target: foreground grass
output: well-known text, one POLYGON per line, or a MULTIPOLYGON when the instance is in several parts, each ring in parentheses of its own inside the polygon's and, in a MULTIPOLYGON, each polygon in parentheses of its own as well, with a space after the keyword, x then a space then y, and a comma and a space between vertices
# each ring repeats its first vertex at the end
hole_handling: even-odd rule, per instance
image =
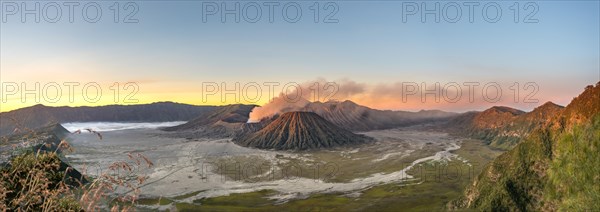
POLYGON ((76 211, 83 210, 72 189, 76 183, 77 179, 73 179, 67 173, 69 169, 61 161, 58 155, 54 152, 37 154, 32 152, 27 152, 11 159, 10 166, 0 167, 0 211, 41 211, 45 210, 52 211, 76 211))

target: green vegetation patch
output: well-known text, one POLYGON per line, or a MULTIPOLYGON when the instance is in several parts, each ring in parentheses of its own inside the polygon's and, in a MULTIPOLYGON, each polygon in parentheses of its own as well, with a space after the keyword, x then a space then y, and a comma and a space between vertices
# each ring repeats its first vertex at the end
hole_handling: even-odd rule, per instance
POLYGON ((455 203, 460 207, 469 207, 481 210, 516 210, 527 211, 531 210, 570 211, 600 211, 600 204, 600 164, 600 115, 596 115, 590 123, 574 127, 565 131, 548 129, 542 129, 537 131, 510 151, 500 156, 479 175, 474 186, 467 189, 466 195, 455 203))

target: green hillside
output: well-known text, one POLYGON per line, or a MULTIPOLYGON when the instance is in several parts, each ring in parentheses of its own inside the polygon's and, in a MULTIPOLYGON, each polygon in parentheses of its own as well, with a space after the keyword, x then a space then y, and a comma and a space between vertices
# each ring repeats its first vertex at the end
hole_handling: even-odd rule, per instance
POLYGON ((593 211, 600 211, 600 183, 600 83, 595 86, 588 86, 582 94, 571 102, 559 116, 555 117, 550 125, 535 131, 511 150, 503 154, 490 163, 466 190, 464 196, 450 204, 450 208, 470 208, 487 211, 507 210, 516 211, 542 210, 593 211))

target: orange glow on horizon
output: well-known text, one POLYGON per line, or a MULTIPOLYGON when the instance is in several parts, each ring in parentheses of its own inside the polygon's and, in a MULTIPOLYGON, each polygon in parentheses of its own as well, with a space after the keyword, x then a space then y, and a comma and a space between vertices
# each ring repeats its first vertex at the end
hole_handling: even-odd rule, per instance
MULTIPOLYGON (((127 87, 127 82, 120 82, 117 95, 114 83, 98 83, 102 92, 101 98, 96 101, 89 101, 95 94, 94 88, 87 91, 92 97, 85 98, 83 94, 83 82, 79 85, 72 95, 72 102, 66 88, 63 86, 59 101, 48 101, 57 97, 56 92, 51 91, 47 92, 42 88, 47 84, 41 83, 38 93, 40 101, 36 101, 34 94, 26 94, 24 103, 20 92, 12 92, 4 86, 0 90, 0 112, 5 112, 38 104, 50 106, 101 106, 118 104, 122 105, 143 104, 168 101, 186 104, 199 105, 253 104, 262 106, 270 102, 269 95, 277 96, 274 94, 266 94, 264 89, 262 95, 256 90, 245 90, 245 92, 238 92, 236 97, 233 93, 221 94, 203 95, 201 86, 197 83, 187 81, 175 83, 146 80, 135 84, 139 87, 134 94, 134 87, 127 87)), ((512 102, 512 96, 506 96, 497 102, 487 102, 479 97, 470 103, 465 95, 459 102, 447 102, 442 98, 440 102, 435 102, 433 96, 427 96, 427 101, 423 103, 420 95, 412 95, 404 102, 402 95, 395 93, 381 94, 371 90, 338 99, 339 101, 348 100, 374 109, 389 110, 417 111, 422 110, 441 110, 455 112, 463 112, 475 110, 484 110, 492 106, 500 105, 512 107, 523 110, 530 110, 548 101, 563 105, 567 104, 574 96, 565 97, 557 96, 546 97, 539 94, 537 103, 512 102)), ((29 82, 27 90, 31 90, 36 87, 29 82)), ((274 92, 279 94, 280 89, 274 92)))

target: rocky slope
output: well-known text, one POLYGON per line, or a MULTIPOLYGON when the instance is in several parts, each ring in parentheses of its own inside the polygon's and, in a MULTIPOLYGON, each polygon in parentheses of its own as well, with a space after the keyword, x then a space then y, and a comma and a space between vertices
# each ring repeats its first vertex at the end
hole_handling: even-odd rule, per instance
POLYGON ((301 104, 291 104, 282 109, 280 113, 270 117, 263 118, 260 122, 252 123, 246 123, 249 118, 249 113, 257 106, 253 105, 235 105, 225 106, 212 112, 204 114, 182 125, 164 129, 167 131, 177 131, 173 135, 180 137, 196 138, 203 137, 225 138, 226 137, 243 137, 247 134, 254 133, 265 127, 274 120, 280 117, 281 113, 294 112, 313 112, 337 126, 348 131, 365 131, 398 127, 430 122, 431 121, 444 120, 457 114, 434 110, 414 112, 377 110, 359 105, 351 101, 337 102, 332 101, 328 102, 309 102, 303 99, 301 104))
POLYGON ((181 125, 172 127, 164 128, 165 131, 174 131, 173 135, 179 137, 197 138, 202 137, 209 137, 218 138, 231 137, 241 130, 242 126, 248 122, 249 114, 256 105, 249 105, 235 104, 233 105, 222 106, 211 112, 203 114, 181 125))
POLYGON ((52 107, 41 105, 37 105, 8 112, 0 113, 0 136, 12 135, 17 127, 21 130, 34 129, 56 123, 77 122, 152 122, 179 121, 186 121, 205 113, 213 110, 218 107, 212 106, 198 106, 168 102, 158 102, 158 103, 134 105, 113 105, 94 107, 52 107))
POLYGON ((525 112, 509 107, 495 106, 482 112, 467 112, 449 120, 445 127, 451 131, 462 135, 484 140, 496 148, 507 149, 514 147, 520 139, 526 137, 533 131, 548 124, 551 119, 562 111, 563 107, 555 104, 551 102, 547 102, 531 111, 532 112, 525 112))
POLYGON ((576 98, 558 114, 550 119, 546 125, 535 130, 528 136, 520 141, 514 148, 495 159, 492 163, 487 165, 482 172, 466 190, 463 197, 449 204, 449 208, 468 208, 487 211, 600 211, 600 191, 600 136, 600 82, 594 86, 588 86, 583 93, 576 98))
POLYGON ((324 102, 326 103, 317 102, 311 103, 304 107, 301 111, 313 112, 321 116, 327 120, 345 129, 353 131, 365 131, 382 129, 386 129, 417 124, 432 121, 444 119, 455 115, 454 113, 433 110, 429 111, 424 110, 417 112, 396 111, 384 110, 378 110, 359 105, 351 101, 347 100, 342 102, 324 102))
POLYGON ((45 151, 55 151, 62 140, 67 138, 66 137, 71 133, 59 124, 53 124, 36 129, 33 129, 16 133, 10 136, 4 137, 0 140, 0 164, 6 162, 13 154, 17 154, 25 150, 30 150, 36 153, 38 150, 45 151))
POLYGON ((417 112, 383 110, 379 110, 360 105, 348 100, 341 102, 336 101, 320 102, 310 102, 305 100, 301 100, 302 104, 295 103, 282 110, 281 113, 299 111, 310 112, 314 112, 328 121, 344 129, 352 131, 364 131, 384 129, 406 126, 440 120, 445 120, 458 114, 447 112, 436 110, 424 110, 417 112))
POLYGON ((309 112, 289 112, 283 114, 260 130, 242 137, 238 137, 234 139, 235 143, 242 146, 252 147, 264 149, 289 150, 302 150, 326 148, 356 144, 362 144, 371 140, 371 138, 362 135, 358 135, 337 126, 321 117, 315 113, 309 112))

